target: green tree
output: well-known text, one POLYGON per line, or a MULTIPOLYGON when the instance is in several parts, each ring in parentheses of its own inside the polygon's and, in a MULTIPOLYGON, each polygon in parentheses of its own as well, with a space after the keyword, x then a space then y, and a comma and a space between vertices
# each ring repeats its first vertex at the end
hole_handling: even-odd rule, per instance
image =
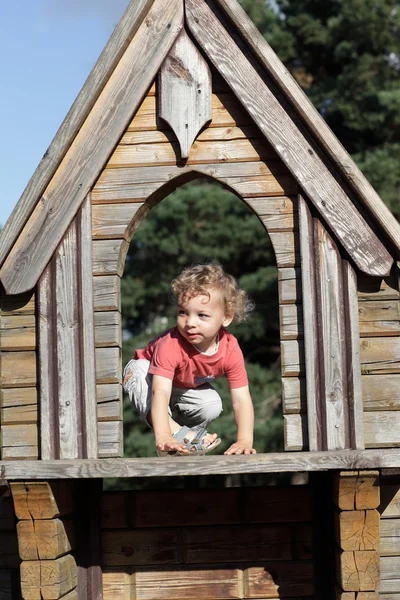
MULTIPOLYGON (((277 22, 262 31, 274 49, 304 89, 321 114, 396 216, 400 217, 399 191, 400 185, 400 58, 400 3, 396 0, 290 0, 275 0, 281 13, 277 16, 280 25, 277 30, 277 22)), ((271 19, 270 10, 265 6, 266 18, 271 19)), ((243 2, 244 8, 251 12, 246 5, 248 0, 243 2)), ((255 2, 260 10, 263 3, 255 2)))

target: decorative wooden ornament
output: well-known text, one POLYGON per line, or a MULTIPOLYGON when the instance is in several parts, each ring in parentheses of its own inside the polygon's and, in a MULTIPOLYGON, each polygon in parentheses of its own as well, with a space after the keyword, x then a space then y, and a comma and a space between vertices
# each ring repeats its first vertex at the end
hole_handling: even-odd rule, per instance
POLYGON ((159 82, 159 116, 166 121, 174 132, 180 144, 182 158, 187 158, 194 141, 200 131, 212 119, 212 99, 211 74, 208 65, 185 31, 183 30, 171 50, 160 71, 159 82))

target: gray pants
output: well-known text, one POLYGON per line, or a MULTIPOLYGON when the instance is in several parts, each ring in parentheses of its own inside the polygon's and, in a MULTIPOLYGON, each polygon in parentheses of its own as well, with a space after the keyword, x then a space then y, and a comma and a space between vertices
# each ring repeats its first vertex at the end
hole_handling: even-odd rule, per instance
MULTIPOLYGON (((173 386, 170 401, 169 412, 180 425, 185 425, 190 427, 198 425, 205 427, 219 416, 223 409, 221 398, 214 388, 207 383, 196 388, 181 388, 173 386)), ((152 375, 148 373, 150 362, 144 359, 138 359, 129 361, 124 370, 124 387, 133 405, 137 410, 142 419, 147 422, 147 415, 150 410, 152 394, 152 375)))

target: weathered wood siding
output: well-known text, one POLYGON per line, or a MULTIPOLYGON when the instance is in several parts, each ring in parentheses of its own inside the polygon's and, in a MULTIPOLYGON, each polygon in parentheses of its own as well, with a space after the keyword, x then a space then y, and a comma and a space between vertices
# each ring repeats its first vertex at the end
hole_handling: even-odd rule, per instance
POLYGON ((2 287, 0 293, 0 410, 1 436, 1 460, 24 459, 34 460, 38 458, 38 401, 37 378, 37 361, 36 350, 37 346, 35 304, 35 292, 16 296, 6 296, 2 287))
MULTIPOLYGON (((384 471, 381 478, 381 504, 379 510, 381 515, 380 528, 380 567, 381 573, 380 600, 400 600, 400 488, 400 475, 394 475, 385 476, 384 471)), ((390 473, 391 469, 386 471, 390 473)))
POLYGON ((112 492, 104 494, 102 512, 102 548, 103 600, 124 600, 132 597, 147 600, 188 600, 194 597, 209 600, 235 598, 313 598, 313 584, 311 505, 310 491, 306 485, 293 488, 261 488, 164 492, 112 492))

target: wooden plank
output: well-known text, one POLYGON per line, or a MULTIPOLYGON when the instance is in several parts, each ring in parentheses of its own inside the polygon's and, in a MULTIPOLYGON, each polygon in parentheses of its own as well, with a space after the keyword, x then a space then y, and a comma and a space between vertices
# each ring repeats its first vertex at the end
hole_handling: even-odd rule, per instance
POLYGON ((36 354, 34 351, 26 351, 22 352, 2 352, 0 364, 0 386, 6 388, 18 388, 35 387, 37 382, 36 369, 37 371, 36 354))
POLYGON ((300 303, 302 301, 301 270, 298 268, 278 268, 278 283, 279 303, 282 304, 300 303))
POLYGON ((193 597, 193 589, 196 589, 196 599, 201 600, 207 600, 211 597, 217 600, 221 599, 242 598, 242 573, 240 569, 215 568, 213 569, 201 568, 184 567, 174 569, 167 567, 156 569, 146 568, 146 570, 138 569, 135 574, 136 586, 136 600, 156 600, 161 597, 166 600, 188 600, 193 597))
POLYGON ((6 408, 1 408, 1 421, 2 425, 30 424, 37 423, 38 421, 38 408, 37 403, 33 405, 23 406, 18 407, 6 408))
MULTIPOLYGON (((189 156, 185 164, 191 165, 226 162, 248 162, 271 159, 275 159, 275 153, 271 152, 269 145, 255 138, 251 140, 224 140, 213 142, 202 142, 198 140, 192 144, 189 156)), ((154 145, 149 144, 133 145, 129 146, 123 145, 118 146, 107 163, 107 168, 147 167, 155 164, 162 166, 174 166, 180 161, 179 154, 179 145, 175 143, 162 143, 154 145)))
MULTIPOLYGON (((346 359, 344 302, 342 292, 343 278, 343 268, 339 251, 335 243, 319 220, 314 219, 314 228, 315 260, 319 268, 316 272, 316 292, 318 296, 318 355, 320 368, 314 375, 319 374, 321 389, 321 409, 323 433, 321 448, 328 450, 350 448, 348 425, 349 417, 347 395, 347 374, 345 370, 346 359)), ((309 361, 306 344, 306 369, 309 361)), ((306 305, 303 284, 303 307, 306 305)), ((311 380, 307 372, 307 383, 311 380)), ((310 415, 308 411, 309 423, 310 425, 310 415)))
POLYGON ((19 459, 29 459, 33 460, 38 458, 38 428, 36 424, 20 424, 16 425, 1 425, 2 445, 2 460, 19 459))
POLYGON ((105 421, 98 423, 98 435, 99 457, 104 458, 115 458, 123 456, 123 421, 105 421))
POLYGON ((94 460, 81 459, 71 460, 54 460, 30 462, 21 460, 0 462, 1 474, 9 481, 25 481, 28 477, 33 480, 41 480, 89 478, 97 477, 110 478, 201 475, 252 473, 304 472, 349 469, 363 469, 400 468, 400 462, 398 448, 357 451, 350 450, 332 452, 283 452, 254 455, 254 457, 232 457, 220 455, 199 459, 188 457, 181 461, 179 457, 162 461, 155 458, 94 460))
POLYGON ((93 273, 95 276, 100 275, 117 275, 121 277, 123 273, 125 262, 125 258, 130 244, 124 240, 95 240, 93 243, 93 273))
POLYGON ((105 312, 95 312, 95 329, 94 331, 96 348, 113 346, 122 347, 122 330, 121 313, 116 311, 109 311, 105 312))
POLYGON ((365 445, 370 448, 385 447, 400 447, 400 433, 399 429, 400 423, 400 412, 384 411, 372 412, 364 413, 365 445))
POLYGON ((97 405, 97 421, 122 421, 123 417, 123 407, 122 403, 119 399, 118 401, 108 402, 97 405))
POLYGON ((283 377, 289 377, 298 376, 304 374, 305 363, 304 360, 304 345, 302 341, 292 340, 283 340, 281 343, 281 368, 283 377))
POLYGON ((284 340, 302 339, 304 334, 303 319, 303 309, 302 305, 294 304, 288 304, 279 306, 279 314, 281 339, 284 340))
POLYGON ((382 410, 387 411, 400 410, 400 398, 399 394, 400 378, 399 374, 391 375, 366 375, 362 376, 363 403, 365 411, 375 411, 382 410))
POLYGON ((379 550, 380 528, 380 516, 378 510, 359 510, 357 511, 342 511, 336 515, 336 521, 337 535, 336 540, 342 550, 346 551, 371 550, 379 550))
POLYGON ((380 579, 379 572, 379 554, 375 551, 356 551, 352 552, 343 552, 340 556, 340 560, 339 581, 342 588, 346 591, 371 591, 376 590, 379 586, 380 579))
MULTIPOLYGON (((303 300, 302 309, 302 315, 304 338, 305 371, 308 433, 309 450, 313 451, 324 448, 323 430, 324 426, 323 421, 324 408, 322 404, 320 381, 319 347, 318 332, 317 276, 314 258, 314 235, 313 222, 310 211, 305 200, 300 195, 298 199, 301 273, 302 295, 303 300)), ((290 433, 287 429, 286 440, 290 439, 290 433)))
POLYGON ((308 596, 312 596, 314 591, 313 580, 313 567, 311 562, 305 562, 298 563, 292 561, 289 563, 267 563, 261 566, 253 566, 246 569, 244 576, 245 598, 291 598, 308 596))
POLYGON ((359 320, 361 322, 400 321, 400 307, 398 299, 395 300, 374 300, 367 302, 360 302, 358 308, 359 320))
MULTIPOLYGON (((94 315, 93 285, 92 268, 93 263, 92 250, 92 224, 91 199, 89 195, 84 202, 79 213, 79 225, 78 229, 80 254, 78 261, 79 300, 80 336, 81 368, 81 387, 80 408, 81 420, 78 425, 78 436, 82 434, 82 455, 87 458, 98 458, 96 414, 97 410, 96 399, 96 379, 94 315)), ((77 369, 77 363, 74 368, 77 369)))
POLYGON ((130 566, 151 565, 166 565, 177 564, 180 562, 178 549, 181 542, 180 531, 168 529, 152 530, 145 530, 134 530, 102 531, 102 563, 106 567, 132 565, 130 566))
POLYGON ((111 347, 109 348, 96 348, 96 378, 97 384, 105 384, 120 383, 122 370, 122 360, 120 347, 111 347))
POLYGON ((283 415, 284 433, 284 442, 286 451, 301 451, 308 450, 308 434, 306 418, 302 415, 293 414, 283 415))
POLYGON ((33 287, 53 254, 65 230, 91 188, 110 152, 118 142, 134 112, 137 108, 183 25, 183 5, 181 0, 156 0, 148 13, 149 18, 140 27, 98 99, 61 163, 55 176, 44 191, 46 202, 37 204, 18 241, 13 247, 4 263, 0 273, 4 287, 10 293, 20 293, 33 287), (118 98, 118 110, 115 109, 115 98, 118 98), (19 264, 18 276, 14 269, 19 264))
MULTIPOLYGON (((8 315, 12 315, 16 316, 21 315, 35 315, 35 294, 33 290, 23 294, 17 295, 7 296, 1 285, 0 286, 0 313, 1 317, 8 315)), ((4 234, 4 229, 2 231, 4 234)))
POLYGON ((358 272, 357 276, 358 282, 358 296, 360 304, 366 301, 389 300, 399 300, 400 296, 398 282, 395 276, 386 277, 384 278, 370 277, 362 273, 358 272))
POLYGON ((374 275, 385 275, 389 274, 393 259, 354 206, 325 164, 281 105, 277 99, 216 17, 210 8, 199 0, 188 0, 186 8, 186 19, 191 32, 217 69, 229 84, 233 91, 265 136, 294 175, 299 183, 360 269, 364 272, 374 275), (257 96, 257 104, 253 101, 257 96))
POLYGON ((187 564, 199 564, 232 562, 269 561, 273 560, 280 561, 291 559, 290 528, 286 525, 250 526, 241 525, 233 527, 216 527, 186 528, 184 534, 184 550, 187 564), (237 543, 231 544, 234 538, 237 543))
POLYGON ((400 589, 400 578, 399 574, 400 560, 400 556, 390 556, 386 557, 381 557, 380 562, 381 581, 380 584, 380 597, 384 597, 385 594, 397 593, 400 589))
POLYGON ((118 400, 122 402, 122 384, 104 384, 102 385, 97 385, 96 390, 96 395, 98 404, 110 402, 118 400))
POLYGON ((77 568, 75 560, 72 555, 67 555, 55 560, 40 561, 40 592, 43 600, 57 600, 75 588, 77 584, 77 568))
POLYGON ((363 374, 383 374, 400 372, 400 338, 395 338, 389 337, 387 338, 365 338, 361 340, 361 366, 363 374))
POLYGON ((400 532, 400 523, 398 519, 391 518, 391 519, 386 518, 382 520, 380 528, 380 556, 399 556, 400 532))
POLYGON ((271 197, 248 199, 247 203, 261 219, 268 232, 275 231, 292 231, 298 228, 298 222, 297 213, 294 212, 294 198, 284 196, 286 197, 271 197))
POLYGON ((13 351, 34 350, 36 347, 36 334, 35 319, 34 315, 9 316, 1 314, 1 325, 0 350, 5 351, 13 351))
POLYGON ((361 337, 393 335, 400 335, 400 309, 398 300, 381 300, 379 301, 360 302, 358 307, 360 332, 361 337))
MULTIPOLYGON (((142 186, 149 184, 155 184, 166 183, 180 175, 185 175, 196 172, 218 179, 225 180, 235 178, 249 181, 253 178, 266 178, 272 175, 287 175, 287 171, 280 160, 275 157, 267 163, 261 161, 245 163, 214 163, 200 164, 195 167, 182 165, 176 166, 151 166, 144 168, 126 168, 116 169, 106 168, 101 174, 92 193, 92 201, 97 193, 112 192, 116 193, 119 187, 142 186)), ((130 194, 134 198, 141 198, 146 197, 130 194)))
POLYGON ((27 406, 37 405, 38 401, 38 393, 36 388, 12 388, 8 389, 0 389, 0 407, 4 409, 9 408, 18 408, 22 407, 27 406))
POLYGON ((379 471, 345 471, 334 475, 334 500, 339 509, 346 511, 361 510, 370 510, 378 508, 380 504, 380 496, 379 471))
POLYGON ((284 414, 292 414, 305 413, 307 409, 306 390, 305 378, 293 377, 282 377, 282 402, 284 414))
POLYGON ((135 588, 131 573, 129 573, 122 571, 115 572, 114 570, 103 572, 103 600, 131 600, 134 598, 135 588))
POLYGON ((97 204, 93 205, 93 239, 125 239, 130 242, 129 232, 128 229, 129 225, 139 209, 143 206, 143 203, 125 203, 121 204, 97 204))
POLYGON ((55 257, 55 271, 54 288, 52 292, 57 308, 55 319, 51 326, 56 337, 56 372, 52 376, 57 378, 57 419, 55 431, 57 454, 51 458, 75 458, 82 457, 80 436, 78 430, 82 417, 80 399, 82 392, 82 384, 78 367, 82 358, 80 351, 80 333, 82 325, 79 316, 78 247, 78 238, 77 223, 75 219, 58 248, 55 257))
POLYGON ((355 271, 348 261, 342 261, 343 273, 343 291, 345 311, 344 311, 346 335, 347 389, 348 424, 350 435, 350 447, 356 449, 361 449, 365 448, 363 417, 363 407, 361 373, 360 354, 360 336, 358 315, 357 292, 357 280, 355 271))
MULTIPOLYGON (((261 139, 261 135, 256 127, 248 126, 241 127, 233 126, 225 127, 208 127, 199 133, 197 139, 203 142, 227 140, 250 139, 257 138, 261 139)), ((149 144, 153 144, 171 142, 176 141, 176 137, 170 129, 162 130, 160 128, 156 130, 129 131, 124 134, 120 141, 120 145, 149 144)), ((282 162, 281 172, 290 173, 282 162)))
POLYGON ((39 281, 38 286, 39 344, 39 362, 40 384, 39 392, 40 412, 40 433, 41 459, 46 460, 56 458, 57 452, 55 431, 57 419, 56 400, 56 387, 57 383, 56 372, 56 357, 53 348, 55 344, 53 337, 53 332, 55 316, 54 311, 55 307, 52 301, 52 291, 54 283, 54 260, 46 268, 39 281))
POLYGON ((108 275, 104 276, 98 276, 93 278, 94 311, 116 310, 121 311, 120 281, 120 277, 117 275, 108 275))
POLYGON ((361 196, 362 200, 375 217, 385 231, 387 231, 397 247, 400 242, 400 236, 398 224, 388 209, 364 175, 343 147, 312 103, 271 48, 239 3, 232 0, 217 0, 218 4, 226 11, 235 26, 278 87, 282 91, 313 135, 327 152, 345 180, 355 192, 361 196))
POLYGON ((97 599, 102 600, 102 572, 100 526, 100 509, 102 490, 102 479, 86 480, 78 481, 76 491, 80 499, 75 516, 75 520, 77 532, 77 550, 75 554, 78 567, 78 583, 77 588, 78 598, 97 599))
POLYGON ((298 247, 298 239, 295 232, 270 232, 269 235, 275 253, 276 263, 278 268, 292 267, 300 265, 300 253, 298 247))
POLYGON ((170 126, 180 144, 181 158, 188 158, 193 143, 199 132, 212 118, 212 92, 211 73, 207 63, 183 29, 159 71, 159 116, 167 122, 170 126))
POLYGON ((115 28, 109 40, 48 149, 31 179, 12 214, 12 218, 8 220, 2 231, 2 244, 0 252, 0 263, 2 263, 17 236, 28 219, 36 203, 37 199, 41 196, 54 173, 84 122, 107 82, 138 29, 154 0, 137 0, 136 2, 128 6, 121 20, 115 28))

